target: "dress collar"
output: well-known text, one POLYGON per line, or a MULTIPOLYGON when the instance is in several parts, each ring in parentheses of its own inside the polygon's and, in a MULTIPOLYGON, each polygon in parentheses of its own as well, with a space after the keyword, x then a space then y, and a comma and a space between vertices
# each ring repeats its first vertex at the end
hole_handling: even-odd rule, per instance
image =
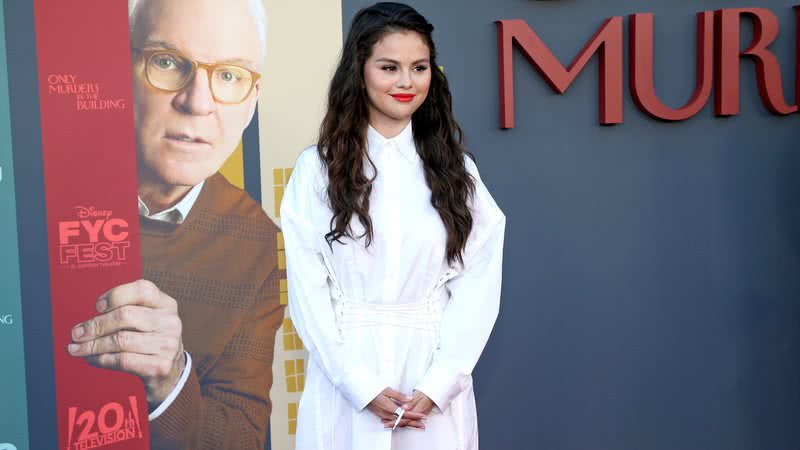
POLYGON ((415 163, 419 158, 414 140, 412 123, 410 120, 405 128, 396 136, 392 138, 386 138, 379 133, 374 127, 368 124, 367 137, 367 143, 370 149, 376 149, 389 148, 399 152, 409 163, 415 163))

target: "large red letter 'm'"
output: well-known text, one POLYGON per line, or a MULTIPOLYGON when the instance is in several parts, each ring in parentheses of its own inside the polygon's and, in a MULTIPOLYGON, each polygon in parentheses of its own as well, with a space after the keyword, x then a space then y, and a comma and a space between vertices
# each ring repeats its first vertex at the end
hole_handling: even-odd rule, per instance
POLYGON ((623 25, 621 17, 613 17, 606 20, 602 26, 566 70, 563 66, 531 28, 522 20, 502 20, 496 22, 498 29, 500 111, 501 115, 501 128, 514 128, 513 65, 512 52, 515 42, 530 62, 545 79, 552 88, 560 94, 564 93, 594 54, 600 52, 599 82, 600 86, 600 123, 605 124, 622 123, 623 61, 622 43, 623 25))
POLYGON ((697 33, 697 62, 695 91, 687 104, 679 109, 672 109, 663 104, 658 98, 655 92, 653 73, 654 46, 653 41, 653 13, 631 15, 629 20, 630 46, 630 75, 631 93, 634 101, 643 111, 656 118, 671 121, 678 121, 687 119, 698 113, 705 105, 710 97, 713 81, 713 41, 714 19, 713 12, 703 12, 698 14, 697 33))
POLYGON ((773 114, 790 114, 798 111, 798 105, 788 105, 784 100, 782 83, 779 63, 775 56, 767 48, 777 37, 779 30, 777 18, 769 10, 761 8, 750 8, 746 9, 722 9, 716 12, 717 26, 717 80, 715 98, 716 114, 723 116, 739 114, 739 64, 740 56, 749 56, 755 61, 759 92, 763 103, 773 114), (743 14, 752 16, 754 27, 754 40, 747 50, 740 52, 740 18, 743 14))

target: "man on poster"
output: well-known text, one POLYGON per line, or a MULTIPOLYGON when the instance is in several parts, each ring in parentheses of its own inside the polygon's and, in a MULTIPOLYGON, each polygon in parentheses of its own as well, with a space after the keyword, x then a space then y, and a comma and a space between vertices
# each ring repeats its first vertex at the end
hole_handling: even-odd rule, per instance
POLYGON ((144 382, 150 413, 151 446, 155 448, 204 449, 263 449, 271 405, 269 395, 275 334, 284 317, 279 298, 279 284, 283 274, 277 263, 277 229, 257 203, 223 178, 218 171, 235 149, 255 113, 266 49, 266 14, 261 0, 129 0, 140 222, 144 279, 115 287, 97 299, 97 316, 74 326, 68 352, 96 366, 138 375, 144 382))

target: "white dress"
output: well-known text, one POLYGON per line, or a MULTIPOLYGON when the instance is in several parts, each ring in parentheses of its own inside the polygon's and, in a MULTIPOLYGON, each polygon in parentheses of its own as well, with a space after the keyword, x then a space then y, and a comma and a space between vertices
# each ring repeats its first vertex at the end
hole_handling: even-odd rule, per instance
MULTIPOLYGON (((365 249, 364 238, 329 247, 323 236, 330 230, 331 213, 326 196, 327 175, 314 147, 305 150, 299 157, 282 201, 281 215, 287 263, 290 316, 310 355, 305 386, 299 407, 296 442, 297 450, 478 450, 478 428, 471 373, 489 337, 499 309, 505 217, 481 181, 472 159, 465 158, 469 172, 475 177, 476 191, 472 206, 473 226, 464 255, 464 266, 448 267, 445 254, 446 232, 437 211, 430 205, 430 190, 425 183, 422 162, 415 151, 411 123, 399 136, 387 140, 370 126, 368 133, 368 152, 378 170, 369 204, 374 233, 372 245, 365 249), (415 389, 425 393, 436 405, 426 421, 426 429, 388 429, 365 406, 388 386, 410 395, 415 389)), ((350 225, 358 236, 364 231, 359 221, 353 218, 350 225)))

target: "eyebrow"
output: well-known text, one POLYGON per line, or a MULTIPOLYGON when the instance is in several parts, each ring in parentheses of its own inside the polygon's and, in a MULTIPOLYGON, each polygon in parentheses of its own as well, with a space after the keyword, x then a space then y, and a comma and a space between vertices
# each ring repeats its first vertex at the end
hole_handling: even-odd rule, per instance
MULTIPOLYGON (((166 41, 160 40, 152 40, 148 39, 143 43, 143 48, 152 49, 163 49, 181 53, 185 53, 176 46, 166 41)), ((256 67, 256 65, 252 60, 241 58, 228 58, 214 63, 217 64, 222 63, 227 64, 240 65, 252 69, 256 67)))
MULTIPOLYGON (((397 61, 389 58, 380 58, 375 61, 377 62, 385 62, 399 65, 401 64, 397 61)), ((429 59, 427 58, 423 58, 412 62, 412 65, 421 63, 426 62, 424 63, 429 63, 429 59)))

